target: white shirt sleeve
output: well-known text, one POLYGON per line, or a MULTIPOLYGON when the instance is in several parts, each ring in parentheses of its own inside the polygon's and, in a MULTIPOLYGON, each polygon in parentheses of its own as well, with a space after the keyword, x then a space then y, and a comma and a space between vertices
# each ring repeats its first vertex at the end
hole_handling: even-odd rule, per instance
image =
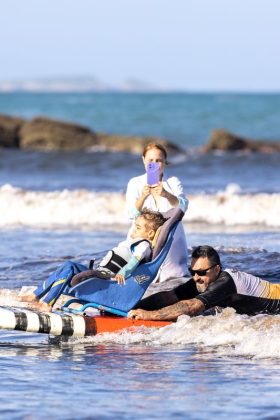
POLYGON ((172 177, 167 179, 166 183, 168 191, 172 193, 175 197, 176 196, 179 201, 179 205, 182 211, 186 212, 189 202, 184 193, 182 185, 180 180, 176 177, 172 177))

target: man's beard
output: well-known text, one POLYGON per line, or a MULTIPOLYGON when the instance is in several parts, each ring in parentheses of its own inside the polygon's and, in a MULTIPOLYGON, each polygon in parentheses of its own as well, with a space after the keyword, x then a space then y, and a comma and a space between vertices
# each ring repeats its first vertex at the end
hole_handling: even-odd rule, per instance
POLYGON ((202 293, 206 291, 207 287, 204 283, 198 283, 197 281, 196 286, 196 287, 199 293, 202 293))

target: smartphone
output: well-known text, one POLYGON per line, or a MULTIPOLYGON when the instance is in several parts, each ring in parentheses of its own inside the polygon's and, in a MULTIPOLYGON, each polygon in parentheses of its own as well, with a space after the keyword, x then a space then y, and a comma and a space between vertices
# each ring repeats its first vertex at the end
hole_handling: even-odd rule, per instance
POLYGON ((147 184, 151 186, 153 186, 159 183, 159 163, 157 162, 149 162, 147 166, 147 184))

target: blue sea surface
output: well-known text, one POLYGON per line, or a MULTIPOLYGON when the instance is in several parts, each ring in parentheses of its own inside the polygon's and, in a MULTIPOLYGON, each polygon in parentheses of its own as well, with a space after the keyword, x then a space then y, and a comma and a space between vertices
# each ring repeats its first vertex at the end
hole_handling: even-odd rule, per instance
POLYGON ((23 117, 30 119, 36 116, 41 115, 84 125, 96 131, 129 135, 148 135, 161 136, 183 146, 196 146, 204 144, 209 137, 211 130, 224 127, 228 130, 250 138, 275 140, 279 142, 280 94, 266 94, 188 93, 73 93, 41 93, 0 93, 0 113, 23 117))
MULTIPOLYGON (((0 361, 1 375, 0 412, 1 418, 47 419, 134 418, 152 419, 179 418, 197 419, 234 417, 238 419, 280 418, 279 387, 279 356, 273 346, 279 336, 277 317, 267 336, 260 328, 257 320, 237 319, 228 317, 220 322, 209 319, 200 323, 205 335, 214 322, 216 330, 203 340, 199 338, 185 342, 186 330, 182 328, 181 339, 176 327, 149 341, 149 333, 143 333, 138 340, 126 332, 105 339, 72 340, 55 344, 43 335, 0 330, 0 361), (231 329, 239 339, 238 345, 232 341, 231 329), (250 351, 242 346, 252 344, 250 351)), ((224 265, 253 273, 273 282, 280 282, 280 230, 278 221, 279 203, 280 155, 200 154, 197 148, 206 143, 212 129, 221 127, 250 138, 280 141, 280 95, 236 94, 189 94, 185 93, 149 94, 92 93, 88 94, 14 94, 0 94, 0 113, 28 118, 40 115, 85 125, 93 130, 111 133, 142 135, 158 135, 169 139, 183 147, 187 154, 172 158, 168 171, 180 178, 190 202, 189 215, 193 211, 192 204, 198 200, 205 216, 211 215, 211 203, 216 202, 216 212, 225 201, 225 223, 213 223, 206 218, 193 222, 186 217, 185 225, 189 254, 196 245, 208 243, 218 248, 224 265), (230 225, 230 219, 240 211, 241 225, 230 225), (248 204, 248 221, 244 223, 241 205, 248 204)), ((122 223, 120 214, 128 179, 144 172, 140 156, 127 153, 99 152, 42 152, 1 149, 0 156, 1 219, 8 223, 1 226, 0 257, 1 302, 9 302, 10 296, 21 288, 37 285, 62 263, 70 259, 87 263, 94 256, 98 261, 108 250, 125 237, 129 221, 122 223), (59 225, 61 207, 70 221, 59 225), (74 209, 73 202, 76 196, 80 199, 78 210, 74 209), (85 225, 83 213, 90 220, 85 225), (116 207, 107 209, 108 202, 116 207)))
POLYGON ((186 349, 175 346, 164 348, 160 346, 130 345, 110 345, 78 344, 55 346, 34 336, 12 335, 1 336, 0 357, 2 374, 0 400, 2 418, 14 418, 105 419, 115 418, 126 419, 136 418, 151 419, 185 418, 192 419, 207 419, 210 415, 223 419, 233 416, 238 419, 279 418, 279 366, 272 362, 212 357, 207 351, 190 347, 186 349))
MULTIPOLYGON (((125 192, 128 180, 133 176, 142 175, 144 171, 142 162, 138 155, 130 155, 126 153, 100 152, 41 152, 12 150, 0 150, 0 176, 1 184, 10 184, 14 186, 30 190, 44 191, 61 190, 65 188, 72 190, 84 188, 91 191, 104 192, 125 192)), ((253 193, 264 192, 270 193, 279 192, 280 166, 280 153, 264 155, 254 154, 245 157, 239 154, 227 155, 208 155, 186 156, 179 162, 171 158, 171 162, 165 172, 180 178, 186 195, 197 193, 214 193, 224 189, 231 183, 238 185, 243 192, 253 193)))

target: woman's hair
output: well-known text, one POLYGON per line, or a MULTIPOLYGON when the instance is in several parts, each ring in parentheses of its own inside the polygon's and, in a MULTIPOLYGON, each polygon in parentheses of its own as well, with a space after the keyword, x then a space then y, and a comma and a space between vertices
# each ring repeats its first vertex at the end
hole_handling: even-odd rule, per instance
POLYGON ((220 258, 218 253, 213 247, 206 245, 202 245, 204 246, 199 246, 194 249, 192 253, 192 257, 193 259, 197 259, 201 257, 205 258, 206 257, 211 265, 216 265, 214 264, 221 266, 220 258))
POLYGON ((151 209, 143 208, 139 216, 144 218, 145 222, 148 226, 148 227, 156 232, 159 227, 164 224, 164 222, 168 219, 165 219, 163 215, 159 212, 150 210, 151 209))
POLYGON ((145 147, 143 151, 143 156, 144 158, 146 154, 149 150, 153 149, 157 149, 161 151, 163 154, 166 161, 167 157, 167 152, 163 145, 162 145, 158 143, 148 143, 145 147))

